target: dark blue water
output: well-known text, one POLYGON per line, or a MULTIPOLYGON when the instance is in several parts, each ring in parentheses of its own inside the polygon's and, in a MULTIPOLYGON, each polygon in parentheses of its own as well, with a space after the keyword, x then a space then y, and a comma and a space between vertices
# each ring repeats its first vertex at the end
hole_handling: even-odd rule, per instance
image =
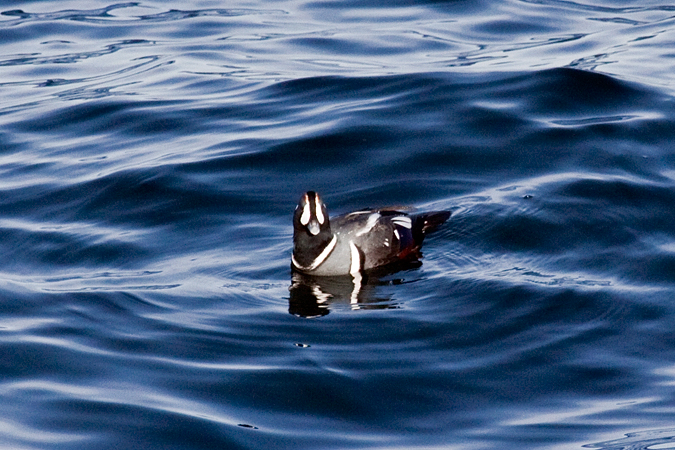
POLYGON ((0 447, 16 449, 475 449, 675 448, 675 6, 654 1, 472 1, 292 2, 143 2, 113 4, 54 1, 0 2, 0 447), (309 188, 320 192, 333 213, 393 204, 454 211, 451 220, 425 242, 423 265, 367 279, 355 299, 351 279, 291 283, 291 216, 300 194, 309 188))

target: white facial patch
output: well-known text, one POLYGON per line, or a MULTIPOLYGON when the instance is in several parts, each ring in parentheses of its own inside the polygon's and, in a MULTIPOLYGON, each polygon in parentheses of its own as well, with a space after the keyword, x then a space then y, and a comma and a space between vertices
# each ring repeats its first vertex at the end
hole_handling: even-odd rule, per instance
POLYGON ((322 212, 321 203, 318 195, 315 196, 316 216, 318 221, 322 226, 324 223, 325 218, 322 212))
POLYGON ((307 196, 305 196, 305 200, 306 200, 305 204, 303 208, 303 212, 301 216, 300 221, 301 224, 306 226, 309 222, 310 221, 311 213, 309 203, 307 196))
POLYGON ((319 234, 321 231, 320 226, 317 221, 310 220, 309 225, 308 223, 307 228, 311 235, 315 236, 319 234))

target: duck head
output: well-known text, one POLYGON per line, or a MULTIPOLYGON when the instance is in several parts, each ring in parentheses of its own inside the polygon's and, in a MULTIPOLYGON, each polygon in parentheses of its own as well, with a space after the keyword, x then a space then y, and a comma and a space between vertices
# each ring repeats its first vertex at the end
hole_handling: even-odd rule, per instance
POLYGON ((307 191, 301 198, 295 210, 293 222, 294 226, 294 235, 303 234, 309 237, 315 237, 323 235, 330 237, 330 227, 329 218, 326 206, 322 202, 318 194, 313 191, 307 191))
POLYGON ((293 264, 298 270, 310 271, 323 262, 335 245, 336 240, 331 231, 327 209, 315 192, 309 191, 304 194, 295 210, 293 219, 294 229, 294 245, 292 258, 293 264))

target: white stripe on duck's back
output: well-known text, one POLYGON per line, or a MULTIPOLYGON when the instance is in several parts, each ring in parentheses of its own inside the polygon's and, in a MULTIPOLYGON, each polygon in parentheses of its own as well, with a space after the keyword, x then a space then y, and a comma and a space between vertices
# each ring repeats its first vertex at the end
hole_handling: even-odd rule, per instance
POLYGON ((403 216, 397 216, 393 218, 392 217, 392 222, 403 227, 410 229, 412 228, 412 222, 410 218, 411 217, 403 216))
POLYGON ((354 235, 358 237, 371 231, 373 227, 374 227, 381 216, 379 213, 372 213, 368 218, 365 226, 354 235))

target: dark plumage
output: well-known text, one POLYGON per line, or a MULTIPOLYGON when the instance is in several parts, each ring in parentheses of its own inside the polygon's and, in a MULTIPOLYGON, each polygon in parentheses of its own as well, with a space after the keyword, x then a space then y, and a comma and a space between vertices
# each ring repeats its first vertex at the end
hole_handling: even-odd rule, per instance
POLYGON ((321 201, 317 193, 310 191, 303 195, 295 211, 293 220, 294 230, 294 245, 292 259, 292 265, 295 270, 312 275, 327 276, 357 274, 364 271, 407 260, 416 260, 419 256, 419 250, 426 235, 445 222, 451 215, 450 211, 439 211, 415 214, 410 214, 392 209, 369 209, 357 211, 330 219, 325 205, 321 201))

